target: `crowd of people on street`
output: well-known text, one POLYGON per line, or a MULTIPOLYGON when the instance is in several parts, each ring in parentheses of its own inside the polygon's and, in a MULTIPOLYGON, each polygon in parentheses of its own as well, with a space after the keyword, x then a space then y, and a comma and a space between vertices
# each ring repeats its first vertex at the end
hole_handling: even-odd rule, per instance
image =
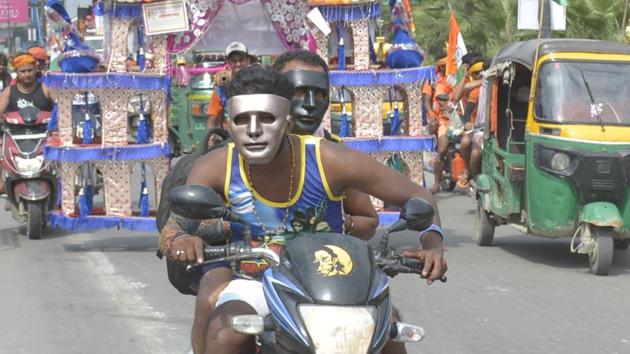
MULTIPOLYGON (((232 140, 198 159, 187 177, 187 184, 201 184, 211 188, 221 195, 230 207, 248 211, 241 214, 253 224, 253 235, 256 240, 267 234, 296 234, 304 229, 340 233, 367 240, 374 236, 379 223, 378 216, 369 199, 369 194, 402 208, 410 197, 420 197, 431 203, 436 210, 432 227, 421 230, 422 249, 407 251, 406 256, 422 260, 424 264, 423 274, 430 283, 440 278, 447 268, 442 249, 442 234, 437 206, 430 192, 364 154, 346 147, 332 134, 320 126, 329 105, 328 65, 316 54, 302 50, 287 52, 277 58, 271 68, 259 65, 243 43, 233 42, 226 48, 227 80, 217 87, 209 105, 208 127, 224 127, 230 132, 232 140), (319 205, 327 205, 318 214, 306 219, 301 217, 307 209, 319 205)), ((227 263, 203 267, 203 276, 199 283, 192 339, 194 352, 235 353, 251 347, 251 337, 235 332, 225 319, 237 314, 268 313, 259 281, 238 276, 227 263)), ((37 107, 42 111, 52 111, 55 93, 41 82, 42 73, 48 69, 49 58, 44 47, 33 47, 9 57, 0 54, 0 115, 29 106, 37 107), (9 63, 15 72, 9 72, 9 63)), ((430 103, 430 123, 438 140, 438 152, 442 154, 450 118, 454 111, 461 115, 467 130, 471 130, 479 87, 479 73, 483 67, 482 59, 468 57, 466 80, 452 87, 445 78, 442 61, 437 62, 438 80, 432 84, 426 83, 423 100, 430 103), (457 102, 465 103, 462 109, 456 107, 457 102)), ((172 215, 161 232, 160 249, 170 260, 184 264, 203 262, 203 243, 218 233, 225 239, 235 240, 243 237, 242 232, 221 220, 208 220, 202 228, 199 221, 172 215)), ((404 345, 390 341, 384 348, 384 353, 405 353, 404 345)), ((436 165, 436 176, 439 172, 440 159, 436 165)), ((400 315, 394 310, 395 319, 400 315)))

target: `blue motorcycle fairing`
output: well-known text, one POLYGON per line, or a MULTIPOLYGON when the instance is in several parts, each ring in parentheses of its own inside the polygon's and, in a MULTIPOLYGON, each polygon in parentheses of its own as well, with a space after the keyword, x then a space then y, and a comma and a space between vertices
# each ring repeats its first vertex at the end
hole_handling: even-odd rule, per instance
POLYGON ((377 310, 376 326, 369 353, 378 353, 388 339, 391 320, 391 305, 386 275, 375 267, 371 248, 364 241, 339 234, 319 233, 305 235, 289 241, 282 251, 280 264, 265 271, 263 278, 263 289, 270 312, 277 326, 275 333, 275 347, 278 353, 315 353, 314 346, 298 310, 298 304, 314 304, 344 306, 375 306, 377 310))

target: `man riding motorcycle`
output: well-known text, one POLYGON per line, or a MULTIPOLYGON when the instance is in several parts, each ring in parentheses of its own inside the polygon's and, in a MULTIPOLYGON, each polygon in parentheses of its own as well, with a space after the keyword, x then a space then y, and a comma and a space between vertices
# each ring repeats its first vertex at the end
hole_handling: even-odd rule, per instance
MULTIPOLYGON (((17 73, 16 84, 6 87, 0 95, 0 117, 7 112, 15 112, 25 107, 30 106, 36 107, 42 111, 48 112, 52 111, 53 104, 55 99, 54 94, 49 88, 38 82, 36 69, 37 61, 33 56, 27 53, 22 53, 15 56, 11 64, 17 73)), ((0 191, 4 193, 4 182, 0 168, 0 191)))
MULTIPOLYGON (((296 92, 292 100, 291 111, 292 118, 295 123, 291 132, 300 135, 313 135, 324 137, 329 140, 339 142, 340 140, 319 126, 329 105, 328 65, 317 54, 304 50, 288 51, 278 57, 274 63, 273 68, 280 72, 290 72, 289 79, 296 88, 296 92)), ((379 222, 377 214, 372 205, 368 195, 350 189, 346 193, 343 205, 345 215, 343 229, 345 233, 365 240, 369 239, 374 235, 379 222)), ((219 293, 231 281, 231 274, 226 272, 221 283, 217 277, 212 277, 215 287, 202 286, 197 295, 197 310, 192 332, 193 348, 202 348, 201 342, 205 336, 210 316, 213 312, 219 293), (206 293, 209 289, 213 289, 213 293, 206 293)), ((225 231, 222 220, 205 220, 195 224, 175 216, 166 223, 162 232, 166 237, 175 235, 192 234, 200 235, 221 234, 225 231)), ((208 282, 211 277, 205 277, 204 282, 208 282)), ((220 269, 216 273, 221 274, 220 269)))
MULTIPOLYGON (((252 224, 252 233, 256 239, 264 235, 291 233, 292 222, 304 209, 325 207, 315 216, 329 231, 341 233, 343 229, 343 217, 341 203, 344 191, 350 186, 396 205, 402 205, 409 197, 418 196, 434 202, 432 196, 425 190, 367 156, 338 144, 311 137, 300 137, 286 134, 290 124, 290 100, 293 96, 292 84, 280 74, 263 68, 247 68, 238 73, 229 86, 229 128, 235 143, 204 156, 194 166, 187 183, 206 185, 223 195, 231 209, 236 210, 252 224), (208 169, 207 166, 217 166, 225 163, 226 169, 208 169), (397 188, 388 188, 390 184, 397 188)), ((222 353, 251 352, 253 343, 249 337, 235 332, 230 328, 228 319, 234 315, 252 313, 264 314, 267 310, 259 282, 236 278, 220 293, 216 310, 207 329, 205 347, 207 352, 222 353)), ((446 269, 439 227, 439 217, 436 212, 435 225, 422 236, 423 252, 417 255, 425 262, 424 274, 431 282, 440 277, 446 269)), ((181 262, 201 262, 203 258, 203 241, 198 237, 183 234, 161 242, 165 254, 181 262)), ((199 290, 217 285, 206 274, 199 290)), ((384 352, 405 352, 401 344, 387 346, 384 352)), ((218 268, 208 273, 215 275, 218 270, 233 276, 230 268, 218 268)), ((234 227, 231 240, 239 239, 241 230, 234 227)), ((195 352, 202 352, 203 348, 196 347, 195 352)))

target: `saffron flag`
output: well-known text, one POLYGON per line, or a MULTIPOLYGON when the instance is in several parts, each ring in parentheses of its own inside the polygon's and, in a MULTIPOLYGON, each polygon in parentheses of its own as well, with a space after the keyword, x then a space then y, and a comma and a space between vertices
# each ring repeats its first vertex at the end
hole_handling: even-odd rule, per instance
POLYGON ((467 52, 465 44, 457 22, 453 13, 450 16, 449 37, 447 55, 446 74, 448 82, 452 85, 454 85, 459 81, 459 76, 464 76, 459 72, 462 62, 462 58, 467 52))

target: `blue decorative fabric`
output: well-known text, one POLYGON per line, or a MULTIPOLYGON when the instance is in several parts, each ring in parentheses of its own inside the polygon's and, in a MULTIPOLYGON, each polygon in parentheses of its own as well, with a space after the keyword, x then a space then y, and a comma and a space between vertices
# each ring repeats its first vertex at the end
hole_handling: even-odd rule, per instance
POLYGON ((48 220, 51 226, 73 231, 87 231, 106 228, 111 228, 124 229, 136 231, 158 232, 155 218, 151 217, 125 217, 103 216, 96 216, 74 217, 66 216, 58 212, 52 212, 48 214, 48 220))
POLYGON ((432 151, 434 147, 434 141, 432 136, 426 137, 384 137, 380 139, 344 139, 344 144, 349 147, 359 150, 365 153, 372 153, 396 151, 396 152, 405 151, 419 152, 424 151, 432 151))
POLYGON ((339 136, 342 137, 349 137, 350 135, 350 131, 349 122, 348 118, 347 113, 343 112, 341 116, 341 126, 339 132, 339 136))
POLYGON ((63 73, 53 72, 45 75, 43 80, 44 84, 52 88, 63 89, 78 89, 85 90, 110 88, 114 87, 118 89, 153 90, 159 90, 166 91, 170 86, 170 78, 167 76, 162 76, 133 73, 84 74, 63 73))
POLYGON ((48 7, 52 9, 58 13, 67 23, 71 23, 71 19, 69 15, 61 3, 57 0, 48 0, 46 4, 46 7, 48 7))
POLYGON ((348 5, 326 6, 318 6, 323 16, 328 22, 345 21, 354 21, 366 18, 375 18, 380 17, 381 14, 379 1, 372 4, 348 5))
POLYGON ((351 86, 369 86, 392 85, 411 83, 419 83, 425 80, 435 81, 436 77, 436 73, 434 68, 430 66, 405 69, 381 70, 349 71, 339 70, 334 70, 329 72, 330 85, 335 86, 340 86, 344 85, 351 86))
POLYGON ((136 136, 136 143, 139 144, 146 144, 150 143, 150 130, 148 122, 146 118, 142 112, 138 124, 136 136))
POLYGON ((337 27, 338 35, 339 39, 338 48, 338 61, 337 66, 338 70, 345 70, 346 68, 346 62, 345 49, 344 38, 345 32, 342 25, 338 24, 337 27))
POLYGON ((419 67, 424 59, 415 41, 411 37, 406 30, 398 29, 394 36, 394 43, 386 58, 386 63, 389 68, 401 69, 404 68, 412 68, 419 67))
POLYGON ((112 8, 109 13, 112 17, 120 19, 142 19, 143 17, 142 4, 135 4, 123 5, 117 2, 112 8))
POLYGON ((394 136, 398 135, 398 132, 400 128, 400 122, 399 109, 395 107, 394 111, 393 116, 391 120, 390 127, 390 135, 394 136))
POLYGON ((143 181, 141 184, 141 193, 139 201, 140 216, 147 217, 149 214, 149 198, 148 191, 146 186, 146 182, 143 181))
POLYGON ((86 119, 83 123, 83 132, 82 143, 85 144, 90 144, 92 143, 92 139, 94 132, 92 124, 92 120, 91 120, 89 115, 86 115, 86 119))
POLYGON ((379 227, 384 227, 389 226, 393 224, 398 221, 400 217, 400 213, 398 212, 380 212, 378 213, 379 217, 379 227))
POLYGON ((55 130, 57 129, 58 117, 58 106, 57 102, 55 102, 52 109, 50 119, 48 123, 47 128, 49 130, 55 130))
POLYGON ((80 147, 46 146, 44 152, 44 158, 48 160, 75 162, 98 160, 135 160, 150 159, 164 157, 170 157, 170 149, 168 144, 138 144, 134 145, 115 147, 80 147))
POLYGON ((89 73, 93 71, 96 67, 99 61, 98 58, 88 55, 77 55, 75 56, 69 56, 64 58, 59 61, 59 65, 61 69, 64 73, 89 73))

